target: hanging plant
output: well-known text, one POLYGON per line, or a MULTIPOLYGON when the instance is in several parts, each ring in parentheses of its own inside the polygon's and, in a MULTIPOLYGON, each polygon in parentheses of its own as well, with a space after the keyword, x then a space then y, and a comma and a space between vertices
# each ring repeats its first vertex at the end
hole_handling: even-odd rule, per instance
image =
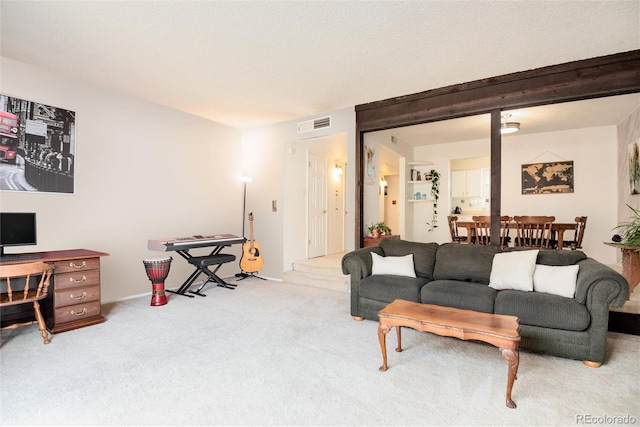
POLYGON ((427 223, 428 227, 428 231, 433 231, 437 226, 437 213, 438 206, 439 192, 440 174, 436 170, 432 169, 433 170, 429 171, 427 176, 430 176, 432 185, 431 186, 431 195, 433 199, 433 214, 432 221, 427 223))

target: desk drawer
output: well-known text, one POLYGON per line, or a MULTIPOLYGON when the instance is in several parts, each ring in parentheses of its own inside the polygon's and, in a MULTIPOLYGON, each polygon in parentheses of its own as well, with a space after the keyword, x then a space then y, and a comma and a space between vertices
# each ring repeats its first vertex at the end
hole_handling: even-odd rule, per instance
POLYGON ((54 293, 54 307, 58 308, 66 306, 85 303, 100 300, 100 287, 97 285, 93 286, 76 288, 60 291, 56 290, 54 293))
POLYGON ((86 270, 88 271, 68 272, 70 273, 55 274, 53 279, 55 290, 58 291, 74 288, 83 287, 94 285, 99 285, 100 281, 100 270, 86 270))
POLYGON ((100 301, 96 301, 83 304, 79 304, 71 306, 54 309, 55 317, 55 323, 57 324, 81 320, 87 318, 100 315, 101 306, 100 301))
POLYGON ((99 269, 100 262, 99 258, 88 258, 86 259, 75 259, 62 261, 58 261, 54 263, 54 273, 56 274, 70 272, 76 272, 88 270, 99 269))

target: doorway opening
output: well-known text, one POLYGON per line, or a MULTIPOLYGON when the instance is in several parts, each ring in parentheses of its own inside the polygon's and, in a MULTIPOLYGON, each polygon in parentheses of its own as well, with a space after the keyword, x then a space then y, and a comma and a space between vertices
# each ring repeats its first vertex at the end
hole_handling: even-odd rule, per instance
POLYGON ((337 133, 324 136, 294 141, 285 146, 285 173, 284 188, 286 209, 283 209, 285 252, 285 271, 290 264, 296 261, 344 252, 347 246, 347 232, 351 229, 347 223, 347 206, 346 191, 349 179, 347 159, 347 133, 337 133))
POLYGON ((307 197, 307 234, 308 238, 307 259, 344 252, 346 247, 346 202, 345 198, 346 182, 346 165, 343 159, 330 159, 308 150, 307 197))

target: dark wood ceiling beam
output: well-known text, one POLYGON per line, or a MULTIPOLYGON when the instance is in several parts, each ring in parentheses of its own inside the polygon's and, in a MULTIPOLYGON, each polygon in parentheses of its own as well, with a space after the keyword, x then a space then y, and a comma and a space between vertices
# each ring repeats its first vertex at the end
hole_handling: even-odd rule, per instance
POLYGON ((431 122, 478 114, 488 113, 494 109, 511 109, 631 93, 640 91, 640 50, 624 53, 494 77, 432 90, 419 93, 356 106, 358 129, 363 132, 431 122))

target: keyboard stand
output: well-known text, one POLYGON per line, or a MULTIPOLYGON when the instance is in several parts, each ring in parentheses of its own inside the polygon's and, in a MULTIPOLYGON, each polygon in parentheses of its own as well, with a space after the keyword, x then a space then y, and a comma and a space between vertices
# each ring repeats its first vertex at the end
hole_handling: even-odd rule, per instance
POLYGON ((216 274, 222 264, 234 261, 236 259, 235 255, 220 253, 224 246, 216 246, 209 255, 203 256, 192 256, 188 251, 188 249, 175 251, 184 258, 196 268, 183 284, 176 290, 168 290, 166 291, 191 298, 195 295, 203 296, 207 296, 201 292, 205 285, 210 282, 216 282, 218 287, 223 287, 229 289, 234 289, 237 285, 227 283, 216 274), (204 274, 208 277, 199 287, 196 291, 188 291, 200 274, 204 274), (208 267, 216 265, 212 272, 208 267), (187 292, 194 294, 190 296, 187 292))

